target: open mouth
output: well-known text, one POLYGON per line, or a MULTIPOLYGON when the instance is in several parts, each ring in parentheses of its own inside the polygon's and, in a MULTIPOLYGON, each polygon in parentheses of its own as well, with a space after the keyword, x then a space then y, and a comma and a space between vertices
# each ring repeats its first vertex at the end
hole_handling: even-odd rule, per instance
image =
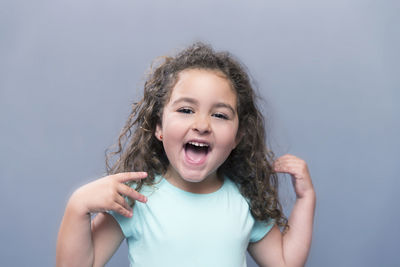
POLYGON ((200 163, 204 162, 210 150, 210 148, 209 144, 191 141, 185 144, 185 152, 188 160, 192 163, 200 163))

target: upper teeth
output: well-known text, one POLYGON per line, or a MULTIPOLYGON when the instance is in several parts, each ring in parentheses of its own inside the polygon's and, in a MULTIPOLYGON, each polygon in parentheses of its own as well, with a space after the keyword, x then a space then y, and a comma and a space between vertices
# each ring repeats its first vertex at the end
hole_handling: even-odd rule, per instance
POLYGON ((189 142, 190 145, 192 145, 200 147, 208 147, 208 144, 201 143, 195 142, 189 142))

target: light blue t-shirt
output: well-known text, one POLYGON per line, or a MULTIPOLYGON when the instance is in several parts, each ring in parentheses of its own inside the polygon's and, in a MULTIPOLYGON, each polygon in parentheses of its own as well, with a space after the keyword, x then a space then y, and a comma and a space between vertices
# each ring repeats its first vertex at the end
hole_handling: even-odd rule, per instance
POLYGON ((240 193, 237 187, 230 179, 226 178, 221 188, 210 194, 195 194, 180 189, 174 186, 161 176, 156 176, 158 183, 152 186, 144 186, 140 192, 148 197, 147 203, 136 202, 133 211, 133 218, 127 218, 114 212, 110 212, 119 224, 128 243, 130 263, 132 267, 197 267, 246 267, 246 252, 249 242, 256 242, 263 238, 270 230, 274 224, 272 219, 268 223, 255 221, 250 212, 248 203, 240 193))

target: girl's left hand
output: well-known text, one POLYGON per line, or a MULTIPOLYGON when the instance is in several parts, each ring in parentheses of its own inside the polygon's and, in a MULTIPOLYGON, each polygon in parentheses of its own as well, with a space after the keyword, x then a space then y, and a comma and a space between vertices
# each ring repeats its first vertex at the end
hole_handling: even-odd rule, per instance
POLYGON ((280 157, 275 160, 273 164, 273 168, 275 172, 280 173, 286 173, 290 174, 292 178, 292 182, 297 198, 302 198, 308 194, 314 194, 314 190, 311 179, 309 171, 307 165, 305 161, 293 155, 287 154, 280 157))

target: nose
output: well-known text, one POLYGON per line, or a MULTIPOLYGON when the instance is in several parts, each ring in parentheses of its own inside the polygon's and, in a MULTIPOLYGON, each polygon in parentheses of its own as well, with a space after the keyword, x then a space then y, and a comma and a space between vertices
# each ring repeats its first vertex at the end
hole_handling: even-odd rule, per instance
POLYGON ((209 117, 207 116, 201 115, 197 115, 195 119, 192 126, 192 129, 200 134, 206 134, 210 132, 211 130, 209 117))

